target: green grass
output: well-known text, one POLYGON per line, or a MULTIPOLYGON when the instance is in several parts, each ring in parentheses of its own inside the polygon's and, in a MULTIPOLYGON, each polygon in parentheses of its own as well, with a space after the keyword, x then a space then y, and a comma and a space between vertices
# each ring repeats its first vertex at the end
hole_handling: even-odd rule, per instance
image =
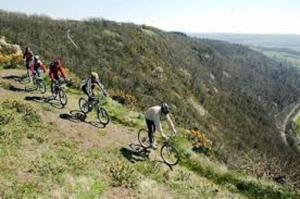
POLYGON ((141 114, 131 110, 122 105, 115 101, 109 98, 106 98, 106 102, 104 103, 105 109, 106 107, 112 120, 117 122, 126 126, 139 128, 143 128, 145 126, 144 122, 145 124, 144 116, 141 114))
MULTIPOLYGON (((191 198, 198 196, 205 198, 294 198, 299 196, 289 188, 277 185, 273 183, 255 179, 235 171, 223 170, 215 163, 205 163, 201 157, 193 153, 186 133, 179 134, 174 141, 174 145, 180 150, 182 163, 171 171, 158 161, 142 161, 131 165, 118 151, 109 151, 94 147, 87 150, 81 149, 78 142, 63 136, 59 130, 53 125, 44 123, 40 118, 36 109, 29 104, 19 101, 6 101, 0 105, 0 122, 4 121, 0 127, 0 190, 7 198, 19 198, 52 197, 54 192, 55 197, 98 198, 106 191, 116 186, 125 187, 142 198, 146 198, 148 192, 140 183, 154 183, 152 188, 158 190, 158 195, 175 194, 179 198, 191 198), (172 193, 164 193, 166 189, 172 193)), ((144 116, 121 105, 107 97, 105 104, 113 120, 124 125, 139 128, 144 127, 144 116)), ((178 131, 183 132, 184 128, 178 131)))

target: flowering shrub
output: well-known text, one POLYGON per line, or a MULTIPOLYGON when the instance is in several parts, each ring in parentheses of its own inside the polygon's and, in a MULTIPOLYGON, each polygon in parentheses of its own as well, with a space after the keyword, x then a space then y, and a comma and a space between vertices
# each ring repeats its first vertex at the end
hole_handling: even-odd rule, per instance
POLYGON ((12 66, 20 65, 23 64, 23 58, 22 54, 16 53, 17 54, 12 54, 6 55, 0 54, 0 64, 12 66))
POLYGON ((190 140, 192 141, 193 149, 197 151, 202 151, 206 152, 211 151, 212 147, 212 141, 207 138, 204 133, 203 133, 199 131, 192 130, 190 136, 190 140))
POLYGON ((129 94, 127 94, 123 91, 119 90, 115 90, 111 92, 110 91, 110 95, 113 100, 117 101, 121 104, 125 105, 129 107, 134 107, 136 105, 137 101, 135 97, 129 94))

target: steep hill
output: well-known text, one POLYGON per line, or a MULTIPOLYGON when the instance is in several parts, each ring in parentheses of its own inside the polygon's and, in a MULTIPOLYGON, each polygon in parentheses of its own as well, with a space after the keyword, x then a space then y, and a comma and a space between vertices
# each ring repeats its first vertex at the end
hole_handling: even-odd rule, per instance
POLYGON ((45 17, 0 12, 0 34, 13 43, 19 44, 23 47, 30 46, 36 54, 39 54, 46 63, 55 56, 62 56, 66 66, 83 79, 92 70, 100 73, 104 84, 111 92, 121 90, 137 99, 136 110, 142 110, 146 107, 165 101, 172 104, 176 124, 186 128, 198 128, 203 130, 213 142, 214 154, 229 166, 236 168, 244 168, 249 172, 256 174, 261 161, 265 161, 268 166, 261 168, 268 176, 281 175, 294 184, 299 183, 299 155, 283 142, 274 117, 289 105, 297 101, 300 95, 300 74, 299 70, 288 65, 275 62, 259 53, 245 47, 224 42, 191 38, 181 33, 173 32, 166 32, 147 26, 139 26, 132 24, 122 24, 104 20, 92 19, 85 21, 62 20, 58 21, 45 17), (67 37, 68 29, 80 49, 75 48, 67 37))
POLYGON ((175 167, 169 167, 162 162, 158 151, 145 151, 140 148, 137 142, 137 132, 143 121, 139 113, 132 111, 108 98, 105 104, 113 120, 107 127, 95 126, 95 119, 94 114, 90 113, 84 122, 72 118, 73 111, 78 109, 77 102, 81 94, 75 90, 71 89, 66 90, 70 103, 63 109, 59 109, 53 101, 49 101, 50 93, 42 94, 24 92, 24 85, 17 81, 26 71, 22 70, 0 69, 0 159, 0 192, 2 198, 117 198, 200 198, 298 198, 300 194, 286 185, 282 185, 263 179, 258 179, 236 171, 230 170, 223 164, 212 161, 204 155, 193 152, 191 145, 186 138, 186 135, 182 129, 178 129, 181 133, 174 142, 182 155, 180 164, 175 167))

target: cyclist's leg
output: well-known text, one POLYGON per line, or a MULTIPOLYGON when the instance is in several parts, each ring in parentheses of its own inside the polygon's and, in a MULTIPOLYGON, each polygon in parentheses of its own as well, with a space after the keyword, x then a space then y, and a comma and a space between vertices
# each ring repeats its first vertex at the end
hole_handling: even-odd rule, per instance
POLYGON ((154 140, 155 126, 154 122, 151 120, 146 119, 146 123, 148 128, 148 135, 150 143, 151 144, 153 144, 154 140))

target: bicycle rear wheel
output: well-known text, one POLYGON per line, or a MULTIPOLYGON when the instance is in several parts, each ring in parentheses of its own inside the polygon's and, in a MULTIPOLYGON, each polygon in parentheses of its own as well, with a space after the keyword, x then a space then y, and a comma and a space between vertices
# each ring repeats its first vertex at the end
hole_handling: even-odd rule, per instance
POLYGON ((61 103, 63 107, 66 106, 66 105, 68 101, 67 95, 65 94, 64 90, 60 90, 58 94, 59 96, 60 103, 61 103))
POLYGON ((84 113, 88 113, 89 112, 89 108, 88 101, 84 98, 80 98, 79 101, 79 106, 80 110, 84 113))
POLYGON ((172 166, 176 166, 174 165, 178 164, 179 160, 179 153, 173 146, 168 143, 167 143, 163 145, 161 149, 161 156, 164 162, 169 165, 172 166))
POLYGON ((106 125, 110 122, 110 118, 108 114, 108 113, 105 108, 99 106, 98 110, 97 111, 97 115, 98 119, 101 124, 106 125))
POLYGON ((138 139, 141 146, 145 148, 150 148, 151 145, 150 144, 149 136, 148 135, 148 131, 144 129, 140 129, 138 133, 138 139))
POLYGON ((38 81, 37 82, 37 90, 38 90, 42 93, 40 94, 45 94, 46 92, 46 85, 44 81, 40 80, 38 81))

